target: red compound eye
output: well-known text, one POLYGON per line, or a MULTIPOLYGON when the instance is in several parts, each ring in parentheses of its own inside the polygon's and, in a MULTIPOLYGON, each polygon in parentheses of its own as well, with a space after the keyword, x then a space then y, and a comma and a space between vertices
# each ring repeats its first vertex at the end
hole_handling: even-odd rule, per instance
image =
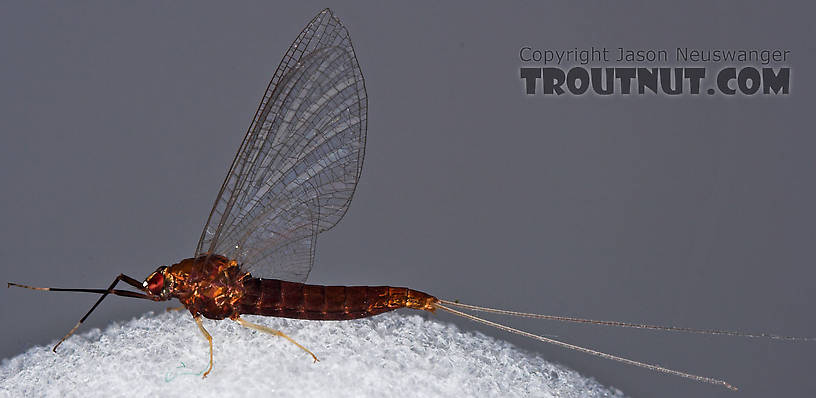
POLYGON ((155 295, 160 295, 164 287, 165 282, 163 274, 158 271, 153 273, 147 282, 147 288, 149 292, 155 295))

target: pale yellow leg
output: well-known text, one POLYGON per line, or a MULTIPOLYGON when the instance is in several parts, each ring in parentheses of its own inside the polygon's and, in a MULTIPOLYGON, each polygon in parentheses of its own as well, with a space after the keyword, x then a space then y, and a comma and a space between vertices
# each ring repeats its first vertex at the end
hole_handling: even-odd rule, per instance
POLYGON ((278 330, 273 329, 246 321, 239 317, 234 320, 243 326, 256 330, 267 333, 284 338, 298 347, 305 351, 312 356, 315 362, 319 361, 317 357, 309 350, 282 332, 278 330))
POLYGON ((183 310, 187 308, 184 306, 180 306, 178 307, 167 307, 166 310, 167 312, 183 310))
POLYGON ((209 355, 210 353, 209 362, 209 366, 205 373, 203 374, 202 378, 206 378, 208 374, 209 374, 213 367, 213 347, 212 338, 210 334, 206 331, 202 324, 200 316, 195 316, 194 318, 198 327, 208 341, 209 345, 209 355))

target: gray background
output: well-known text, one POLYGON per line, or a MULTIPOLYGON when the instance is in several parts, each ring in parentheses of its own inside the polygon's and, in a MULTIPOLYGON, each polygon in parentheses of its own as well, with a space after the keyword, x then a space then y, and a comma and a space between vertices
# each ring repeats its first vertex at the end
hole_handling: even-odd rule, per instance
MULTIPOLYGON (((465 302, 530 311, 629 321, 814 335, 813 250, 816 224, 812 119, 814 92, 813 10, 793 4, 734 1, 653 6, 645 3, 517 3, 487 6, 464 3, 408 5, 371 3, 332 6, 351 33, 367 83, 370 104, 367 158, 356 196, 344 222, 321 237, 311 282, 333 284, 387 284, 408 286, 465 302), (563 49, 577 46, 773 48, 791 49, 792 93, 788 98, 620 97, 524 98, 517 54, 520 46, 563 49)), ((82 3, 73 5, 7 2, 0 13, 0 187, 0 273, 9 281, 61 287, 105 287, 120 271, 141 279, 157 266, 190 256, 218 188, 267 83, 289 43, 324 3, 278 5, 265 2, 220 5, 204 3, 82 3)), ((514 326, 641 360, 726 379, 744 389, 739 396, 804 396, 816 388, 811 366, 816 344, 797 344, 512 320, 514 326)), ((0 357, 10 357, 64 335, 96 297, 2 289, 0 357)), ((642 370, 489 330, 440 313, 439 318, 510 341, 637 396, 737 396, 723 389, 642 370)), ((112 297, 98 309, 82 332, 166 305, 112 297)))

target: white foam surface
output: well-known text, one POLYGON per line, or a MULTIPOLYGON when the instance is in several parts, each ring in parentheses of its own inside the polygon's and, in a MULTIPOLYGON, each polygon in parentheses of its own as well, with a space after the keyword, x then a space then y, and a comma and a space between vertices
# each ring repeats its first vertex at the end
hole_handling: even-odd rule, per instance
POLYGON ((106 396, 213 397, 250 396, 301 397, 505 397, 523 396, 544 397, 623 397, 620 391, 602 386, 590 378, 522 351, 509 344, 478 333, 463 332, 453 325, 402 312, 384 314, 368 319, 326 322, 247 316, 247 320, 283 331, 315 353, 321 361, 314 364, 309 355, 283 339, 245 328, 230 320, 216 321, 204 320, 204 325, 214 338, 214 370, 205 380, 200 376, 207 367, 208 355, 207 344, 187 311, 156 314, 151 313, 124 323, 114 323, 104 330, 95 329, 67 339, 55 355, 48 346, 34 347, 12 359, 4 359, 0 367, 0 396, 106 396))

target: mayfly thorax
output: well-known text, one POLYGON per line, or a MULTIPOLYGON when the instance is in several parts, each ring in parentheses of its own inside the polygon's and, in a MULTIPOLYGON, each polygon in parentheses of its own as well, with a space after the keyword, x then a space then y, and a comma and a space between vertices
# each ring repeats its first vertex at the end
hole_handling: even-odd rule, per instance
POLYGON ((7 285, 47 291, 67 291, 100 294, 99 300, 55 346, 54 350, 79 327, 108 294, 158 301, 178 299, 192 315, 198 327, 209 343, 209 365, 204 377, 213 369, 212 338, 202 325, 201 318, 234 320, 244 326, 285 338, 307 352, 317 361, 315 354, 280 331, 246 321, 240 316, 247 314, 317 320, 347 320, 371 316, 401 308, 431 311, 441 310, 507 331, 566 348, 656 371, 735 389, 727 382, 628 359, 526 332, 480 318, 462 311, 466 310, 535 318, 635 328, 804 341, 813 339, 760 334, 660 326, 525 313, 475 306, 438 298, 409 288, 384 286, 324 286, 305 283, 313 264, 317 235, 335 226, 346 213, 362 170, 367 130, 367 99, 364 79, 347 30, 329 9, 325 9, 312 19, 289 47, 267 88, 248 130, 223 182, 192 257, 169 266, 161 266, 143 281, 121 274, 105 289, 40 288, 12 283, 7 285), (118 282, 124 282, 139 291, 116 289, 118 282))

